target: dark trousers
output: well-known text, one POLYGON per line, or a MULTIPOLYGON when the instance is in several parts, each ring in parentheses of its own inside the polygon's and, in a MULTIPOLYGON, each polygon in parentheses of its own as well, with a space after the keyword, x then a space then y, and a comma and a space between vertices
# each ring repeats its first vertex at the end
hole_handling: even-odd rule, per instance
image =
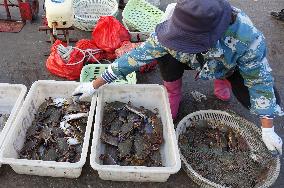
MULTIPOLYGON (((176 60, 176 59, 169 54, 157 59, 161 74, 162 77, 164 81, 171 82, 179 79, 183 77, 184 70, 192 70, 187 65, 176 60)), ((242 105, 248 109, 251 107, 250 98, 248 87, 244 85, 244 80, 242 76, 238 70, 235 70, 232 75, 226 78, 231 84, 232 90, 232 92, 237 99, 242 105)), ((279 94, 276 88, 274 86, 274 90, 276 99, 276 103, 279 104, 281 103, 279 94)))

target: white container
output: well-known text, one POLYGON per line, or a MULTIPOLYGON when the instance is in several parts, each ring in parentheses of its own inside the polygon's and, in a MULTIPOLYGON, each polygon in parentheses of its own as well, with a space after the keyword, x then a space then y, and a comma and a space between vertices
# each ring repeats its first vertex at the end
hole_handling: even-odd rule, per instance
MULTIPOLYGON (((97 170, 100 178, 105 180, 124 181, 151 182, 166 182, 170 175, 180 171, 181 165, 179 152, 173 124, 171 116, 167 93, 164 87, 159 85, 142 84, 140 85, 115 85, 112 84, 103 86, 99 91, 98 95, 94 130, 91 151, 90 160, 91 167, 97 170), (128 166, 110 165, 102 165, 102 161, 98 157, 104 153, 105 145, 100 141, 102 118, 103 120, 103 111, 105 102, 114 102, 112 101, 130 102, 137 107, 142 106, 153 111, 156 107, 159 111, 163 125, 163 134, 164 142, 161 147, 160 151, 162 160, 163 167, 128 166)), ((93 105, 90 111, 94 111, 93 105)), ((96 101, 93 97, 93 103, 96 101)))
POLYGON ((51 23, 56 22, 56 28, 68 28, 72 26, 73 24, 74 17, 74 13, 72 4, 72 0, 45 0, 46 16, 48 22, 48 26, 51 28, 53 27, 51 23))
POLYGON ((6 136, 12 125, 15 119, 24 100, 27 90, 26 86, 20 84, 16 84, 0 83, 0 113, 3 114, 10 114, 8 119, 4 127, 0 133, 0 149, 2 145, 6 136))
MULTIPOLYGON (((83 145, 80 161, 75 163, 63 162, 48 161, 36 160, 18 159, 18 153, 23 146, 26 138, 26 130, 30 127, 33 120, 36 112, 40 104, 43 103, 46 98, 51 97, 70 97, 72 93, 79 83, 71 81, 38 81, 34 83, 29 91, 21 109, 15 121, 4 142, 0 157, 3 164, 9 164, 16 173, 33 175, 46 176, 59 177, 76 178, 80 176, 82 168, 85 163, 87 155, 92 124, 94 113, 95 112, 90 110, 86 129, 83 145)), ((95 102, 95 99, 92 101, 95 102)))

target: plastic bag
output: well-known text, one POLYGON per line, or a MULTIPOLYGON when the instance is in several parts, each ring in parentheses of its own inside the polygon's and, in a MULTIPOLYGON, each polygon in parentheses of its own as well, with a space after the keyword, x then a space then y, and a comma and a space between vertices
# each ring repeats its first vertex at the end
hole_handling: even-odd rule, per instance
POLYGON ((80 73, 83 66, 83 61, 80 63, 70 63, 70 60, 67 62, 64 61, 57 52, 57 47, 59 44, 63 44, 65 46, 67 45, 63 43, 59 40, 56 40, 54 44, 52 45, 51 49, 51 53, 46 62, 46 66, 47 68, 51 73, 56 75, 62 77, 66 78, 70 80, 75 80, 79 78, 80 77, 80 73))
POLYGON ((126 28, 116 19, 112 16, 101 16, 92 33, 92 42, 99 48, 109 53, 114 53, 116 49, 117 49, 121 46, 124 41, 130 41, 130 35, 126 28))

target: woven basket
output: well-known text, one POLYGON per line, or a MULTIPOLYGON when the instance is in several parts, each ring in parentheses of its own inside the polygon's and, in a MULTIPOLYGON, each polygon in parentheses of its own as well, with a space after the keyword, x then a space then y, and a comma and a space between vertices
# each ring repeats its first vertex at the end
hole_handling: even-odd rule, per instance
MULTIPOLYGON (((183 134, 186 130, 186 128, 190 126, 193 121, 202 120, 214 120, 221 121, 227 126, 239 131, 240 133, 247 142, 250 148, 250 152, 255 153, 260 153, 259 150, 263 156, 258 156, 265 160, 267 156, 270 156, 269 152, 263 142, 262 142, 260 129, 254 124, 235 115, 232 115, 226 112, 215 110, 202 110, 204 111, 199 111, 188 115, 182 119, 179 123, 177 127, 176 132, 177 139, 179 139, 179 135, 183 134)), ((225 187, 215 183, 203 177, 195 171, 187 161, 180 151, 182 167, 193 181, 202 187, 210 188, 212 187, 216 188, 225 187)), ((280 172, 280 158, 276 157, 272 162, 271 168, 269 170, 266 180, 259 183, 255 187, 259 188, 270 187, 276 180, 280 172)))
POLYGON ((79 29, 87 31, 92 31, 93 28, 96 24, 100 17, 101 16, 117 16, 118 10, 118 4, 116 0, 75 0, 73 1, 74 15, 75 15, 74 22, 74 26, 78 28, 79 29))
POLYGON ((164 12, 159 9, 158 8, 143 0, 129 0, 124 9, 122 13, 123 19, 122 18, 123 23, 127 29, 128 28, 131 31, 152 32, 154 31, 157 24, 159 24, 164 12))

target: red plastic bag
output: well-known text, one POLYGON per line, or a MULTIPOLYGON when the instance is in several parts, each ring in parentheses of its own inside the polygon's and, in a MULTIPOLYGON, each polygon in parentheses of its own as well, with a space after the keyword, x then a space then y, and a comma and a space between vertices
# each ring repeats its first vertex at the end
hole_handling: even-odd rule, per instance
POLYGON ((83 66, 83 61, 80 63, 75 64, 69 61, 70 62, 65 62, 60 56, 57 52, 57 46, 61 44, 64 44, 62 45, 67 46, 59 40, 56 40, 54 44, 52 45, 51 49, 51 53, 46 62, 46 66, 47 68, 51 73, 56 75, 62 77, 66 78, 70 80, 75 80, 79 78, 80 77, 80 73, 83 66))
POLYGON ((101 16, 92 33, 92 42, 99 48, 109 53, 114 53, 116 49, 117 49, 121 46, 124 41, 130 41, 130 35, 126 28, 116 19, 112 16, 101 16))

